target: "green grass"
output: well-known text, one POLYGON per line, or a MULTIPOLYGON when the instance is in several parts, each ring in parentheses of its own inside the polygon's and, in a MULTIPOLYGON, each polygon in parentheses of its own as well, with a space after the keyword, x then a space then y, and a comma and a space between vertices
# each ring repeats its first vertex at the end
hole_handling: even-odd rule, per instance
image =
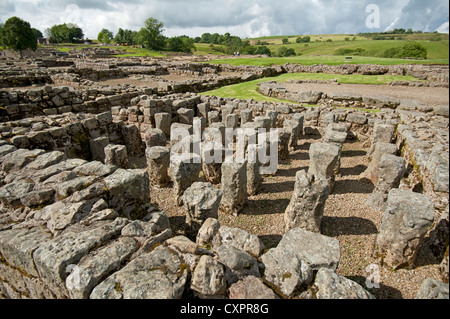
POLYGON ((336 79, 339 83, 346 84, 367 84, 378 85, 385 84, 392 81, 420 81, 411 76, 405 76, 383 75, 376 76, 356 75, 347 75, 307 73, 290 73, 274 77, 265 78, 238 84, 227 86, 211 91, 201 93, 201 95, 206 95, 227 98, 248 99, 252 99, 256 101, 279 102, 293 103, 293 102, 265 96, 257 91, 258 83, 270 81, 276 81, 280 83, 292 80, 329 80, 336 79))
POLYGON ((347 61, 345 56, 311 56, 301 55, 303 56, 289 57, 253 58, 237 58, 210 60, 209 63, 216 64, 228 64, 237 66, 241 65, 260 66, 282 65, 287 63, 294 64, 310 65, 323 64, 330 65, 353 64, 365 64, 388 65, 413 64, 449 64, 449 59, 416 60, 402 59, 394 59, 358 56, 354 56, 351 61, 347 61))

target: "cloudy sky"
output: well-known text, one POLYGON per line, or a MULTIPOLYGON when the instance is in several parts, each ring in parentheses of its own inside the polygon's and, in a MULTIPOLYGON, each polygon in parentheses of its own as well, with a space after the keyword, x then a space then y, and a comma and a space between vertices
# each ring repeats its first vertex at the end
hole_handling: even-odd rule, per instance
POLYGON ((82 28, 86 37, 95 38, 102 28, 106 28, 116 33, 118 28, 138 30, 143 26, 145 20, 151 16, 165 23, 165 36, 186 35, 196 37, 206 32, 222 34, 226 32, 243 37, 253 37, 277 35, 328 34, 369 32, 380 32, 397 28, 411 28, 415 30, 449 32, 449 5, 447 0, 284 0, 277 1, 269 0, 121 0, 117 1, 101 0, 0 0, 0 22, 5 22, 10 16, 17 16, 29 22, 34 27, 43 32, 54 24, 67 23, 75 23, 82 28), (374 4, 379 10, 379 15, 373 10, 374 4))

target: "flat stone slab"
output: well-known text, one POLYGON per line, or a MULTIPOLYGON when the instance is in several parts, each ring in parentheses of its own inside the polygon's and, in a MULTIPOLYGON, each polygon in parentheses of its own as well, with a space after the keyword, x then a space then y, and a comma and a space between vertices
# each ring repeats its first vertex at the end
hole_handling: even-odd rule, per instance
POLYGON ((116 220, 101 227, 79 233, 67 233, 45 243, 35 250, 33 254, 33 259, 39 274, 44 283, 59 297, 68 296, 68 292, 64 290, 66 277, 71 273, 68 266, 77 264, 83 256, 87 255, 91 250, 110 239, 119 233, 126 224, 126 220, 122 218, 117 218, 116 220))
POLYGON ((314 270, 318 270, 322 267, 326 267, 336 271, 340 260, 340 246, 338 240, 321 234, 315 233, 299 228, 295 228, 285 234, 277 247, 278 248, 293 252, 310 267, 314 270))
POLYGON ((90 296, 91 299, 180 299, 183 293, 187 278, 187 271, 183 266, 181 259, 173 252, 164 246, 160 246, 151 252, 141 255, 132 261, 119 271, 114 273, 104 281, 94 288, 90 296))

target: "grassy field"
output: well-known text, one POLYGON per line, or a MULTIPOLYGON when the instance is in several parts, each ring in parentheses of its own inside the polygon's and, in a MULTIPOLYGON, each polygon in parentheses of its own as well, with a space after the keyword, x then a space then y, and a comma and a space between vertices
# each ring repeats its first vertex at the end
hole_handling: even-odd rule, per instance
POLYGON ((243 65, 260 66, 282 65, 287 63, 307 65, 324 64, 329 65, 352 64, 367 64, 388 65, 411 64, 450 64, 448 59, 417 60, 403 59, 395 59, 371 57, 353 56, 351 61, 347 60, 345 56, 337 56, 325 55, 321 56, 311 55, 301 55, 303 56, 287 57, 278 57, 262 58, 258 57, 242 58, 232 58, 211 60, 210 63, 217 64, 243 65))
POLYGON ((384 75, 376 76, 354 75, 346 75, 307 73, 289 73, 275 77, 265 78, 243 83, 223 87, 216 90, 200 93, 203 95, 216 96, 226 98, 251 99, 257 101, 280 102, 284 102, 293 103, 290 101, 285 101, 263 95, 257 91, 257 84, 263 82, 271 81, 284 82, 291 80, 329 80, 336 79, 339 83, 346 84, 373 84, 377 85, 381 84, 385 84, 389 82, 398 80, 411 81, 420 81, 411 76, 392 76, 384 75))
POLYGON ((263 66, 278 65, 288 63, 292 63, 308 65, 319 64, 337 65, 346 63, 359 64, 372 64, 387 65, 410 64, 449 64, 449 36, 446 34, 424 34, 396 35, 397 40, 375 40, 357 35, 334 34, 330 35, 311 35, 311 43, 296 43, 297 35, 287 36, 274 36, 250 39, 250 43, 255 45, 258 40, 268 43, 267 47, 272 51, 272 58, 259 58, 215 60, 213 63, 223 63, 235 65, 254 65, 263 66), (399 47, 408 41, 416 41, 425 47, 428 51, 427 60, 398 59, 382 58, 382 53, 390 48, 399 47), (359 48, 364 50, 363 55, 352 56, 352 60, 348 61, 345 56, 334 56, 335 52, 339 49, 350 49, 354 50, 359 48), (275 57, 280 47, 293 48, 298 56, 286 58, 275 57), (281 43, 283 38, 287 38, 290 43, 286 44, 281 43), (439 37, 439 41, 435 40, 439 37))

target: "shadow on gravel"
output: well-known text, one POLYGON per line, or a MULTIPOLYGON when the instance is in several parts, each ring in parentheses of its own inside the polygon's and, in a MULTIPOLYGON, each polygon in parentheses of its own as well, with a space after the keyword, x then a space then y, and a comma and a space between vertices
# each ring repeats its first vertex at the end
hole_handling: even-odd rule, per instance
POLYGON ((366 235, 377 234, 378 230, 375 224, 371 221, 363 218, 355 217, 338 217, 324 216, 322 220, 321 227, 321 233, 327 236, 334 237, 342 235, 366 235))
POLYGON ((365 289, 371 293, 376 299, 403 299, 402 293, 397 289, 389 286, 387 286, 381 283, 380 284, 379 288, 374 288, 368 289, 366 286, 366 278, 361 276, 346 276, 346 279, 347 278, 358 283, 359 284, 365 289))
POLYGON ((352 194, 356 193, 363 194, 371 194, 375 188, 372 182, 368 179, 364 178, 365 179, 355 180, 350 179, 342 180, 336 180, 334 187, 333 194, 352 194))

